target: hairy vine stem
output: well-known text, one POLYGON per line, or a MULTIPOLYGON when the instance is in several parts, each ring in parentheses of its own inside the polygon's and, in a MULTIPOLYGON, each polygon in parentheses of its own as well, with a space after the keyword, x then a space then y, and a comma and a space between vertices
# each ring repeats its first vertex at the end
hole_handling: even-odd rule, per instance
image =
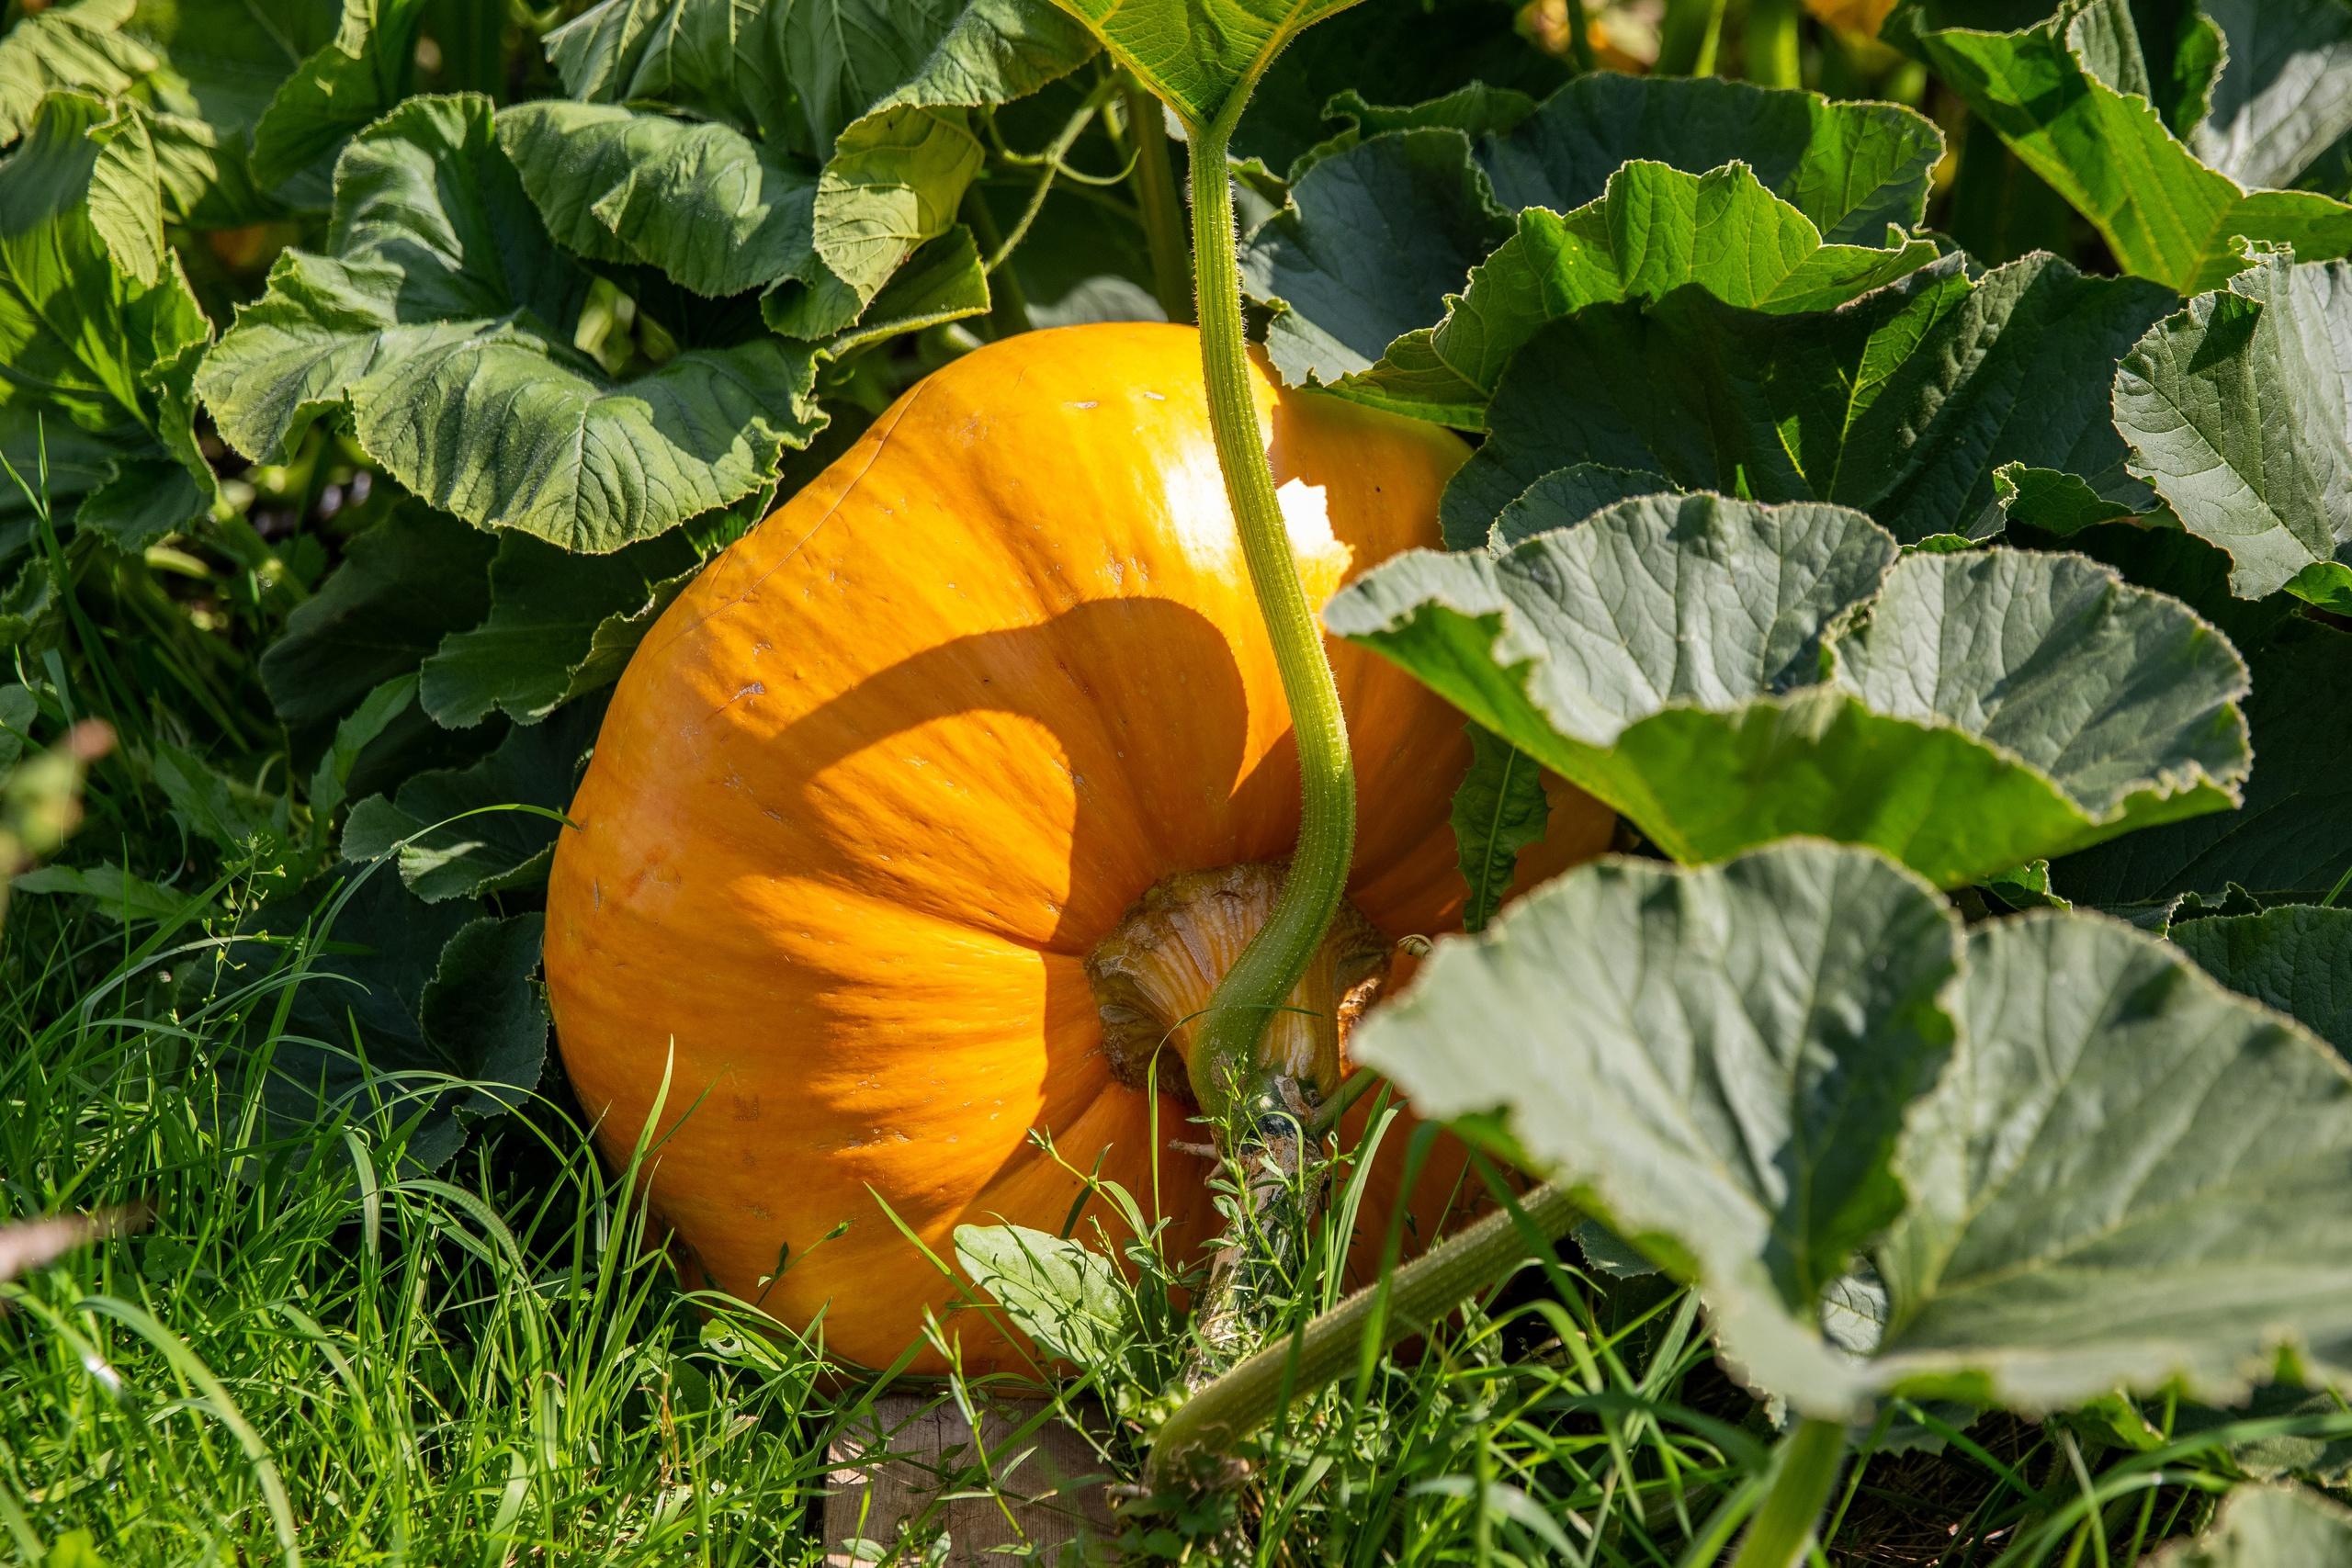
POLYGON ((1163 107, 1128 72, 1118 73, 1133 167, 1131 171, 1153 268, 1154 293, 1170 321, 1191 321, 1193 303, 1184 267, 1185 244, 1182 209, 1175 182, 1163 107))
POLYGON ((1563 1190, 1548 1184, 1526 1195, 1516 1206, 1492 1213, 1304 1325, 1296 1334, 1260 1349, 1197 1392, 1159 1429, 1150 1453, 1147 1479, 1154 1490, 1174 1490, 1184 1485, 1193 1455, 1218 1450, 1272 1419, 1289 1402, 1329 1383, 1359 1364, 1360 1359, 1428 1328, 1439 1316, 1498 1277, 1507 1268, 1565 1234, 1579 1213, 1563 1190))
POLYGON ((1232 188, 1227 152, 1233 126, 1250 97, 1245 83, 1209 126, 1193 131, 1190 152, 1197 311, 1212 432, 1250 578, 1271 640, 1296 739, 1302 791, 1301 828, 1287 874, 1269 919, 1213 993, 1189 1069, 1196 1098, 1212 1116, 1223 1117, 1239 1084, 1242 1115, 1252 1121, 1288 1111, 1297 1096, 1273 1082, 1255 1058, 1269 1019, 1296 987, 1340 906, 1352 858, 1356 808, 1355 773, 1338 690, 1292 552, 1255 404, 1244 329, 1232 188))
POLYGON ((1847 1446, 1847 1428, 1838 1422, 1808 1417, 1800 1421, 1778 1447, 1770 1486, 1744 1539, 1731 1568, 1790 1568, 1804 1560, 1805 1549, 1841 1470, 1847 1446))

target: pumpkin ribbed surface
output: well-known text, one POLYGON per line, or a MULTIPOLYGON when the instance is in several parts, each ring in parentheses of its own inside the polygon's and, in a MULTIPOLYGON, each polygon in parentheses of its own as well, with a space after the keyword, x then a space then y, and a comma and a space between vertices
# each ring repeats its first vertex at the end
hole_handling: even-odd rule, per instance
MULTIPOLYGON (((956 1292, 881 1211, 882 1202, 944 1259, 956 1224, 1005 1220, 1059 1231, 1081 1187, 1029 1137, 1046 1127, 1067 1160, 1160 1201, 1183 1247, 1211 1234, 1204 1162, 1165 1143, 1204 1136, 1172 1098, 1159 1106, 1157 1184, 1148 1097, 1114 1077, 1086 966, 1090 951, 1147 891, 1174 874, 1279 859, 1296 836, 1300 792, 1284 706, 1210 440, 1195 334, 1177 326, 1119 324, 1030 333, 969 354, 914 387, 822 476, 710 564, 650 631, 619 684, 557 852, 549 897, 546 970, 565 1066, 608 1154, 628 1155, 668 1073, 650 1197, 714 1282, 797 1325, 822 1317, 827 1348, 853 1362, 888 1365, 956 1292)), ((1329 641, 1359 770, 1360 832, 1349 898, 1387 939, 1451 928, 1463 896, 1447 811, 1468 755, 1459 715, 1374 653, 1329 641)), ((1435 543, 1438 494, 1465 453, 1452 434, 1324 398, 1280 392, 1261 373, 1256 395, 1290 535, 1311 603, 1396 550, 1435 543)), ((1600 849, 1610 818, 1562 789, 1539 872, 1600 849)), ((954 1316, 967 1370, 1017 1364, 1012 1351, 973 1314, 954 1316)))

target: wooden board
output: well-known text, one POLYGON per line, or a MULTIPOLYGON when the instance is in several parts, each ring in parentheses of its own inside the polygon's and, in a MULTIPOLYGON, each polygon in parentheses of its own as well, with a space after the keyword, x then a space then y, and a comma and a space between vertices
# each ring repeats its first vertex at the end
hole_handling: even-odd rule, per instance
POLYGON ((933 1539, 943 1523, 952 1543, 944 1562, 951 1568, 978 1568, 1021 1560, 990 1550, 1015 1544, 1031 1550, 1036 1562, 1109 1562, 1117 1528, 1106 1493, 1112 1473, 1087 1438, 1058 1416, 1047 1416, 1026 1438, 1014 1436, 1046 1409, 1043 1404, 1007 1403, 982 1410, 981 1433, 995 1489, 962 1479, 979 1462, 982 1450, 958 1407, 945 1396, 888 1395, 875 1402, 868 1419, 838 1434, 827 1451, 833 1467, 823 1513, 827 1568, 855 1568, 865 1562, 847 1543, 862 1539, 889 1547, 898 1540, 901 1520, 915 1521, 917 1541, 933 1539), (942 1501, 943 1487, 957 1495, 942 1501))

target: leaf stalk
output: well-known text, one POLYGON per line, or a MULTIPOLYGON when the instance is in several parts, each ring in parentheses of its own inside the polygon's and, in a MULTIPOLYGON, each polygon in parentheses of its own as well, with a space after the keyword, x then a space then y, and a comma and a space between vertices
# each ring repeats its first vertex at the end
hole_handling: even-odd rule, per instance
POLYGON ((1771 1483, 1731 1568, 1787 1568, 1803 1562, 1815 1529, 1842 1467, 1847 1449, 1847 1432, 1842 1423, 1809 1417, 1802 1420, 1779 1447, 1771 1483))
POLYGON ((1131 172, 1152 266, 1155 296, 1171 322, 1191 322, 1193 318, 1193 300, 1187 275, 1184 220, 1177 189, 1163 107, 1125 71, 1118 73, 1133 166, 1131 172))

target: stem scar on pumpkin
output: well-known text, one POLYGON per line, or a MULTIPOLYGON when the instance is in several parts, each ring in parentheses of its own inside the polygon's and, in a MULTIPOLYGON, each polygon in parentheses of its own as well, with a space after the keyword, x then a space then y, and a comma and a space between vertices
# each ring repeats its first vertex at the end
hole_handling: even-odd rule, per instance
MULTIPOLYGON (((1156 884, 1091 950, 1085 965, 1102 1025, 1103 1052, 1116 1077, 1141 1089, 1156 1051, 1172 1045, 1189 1067, 1220 982, 1271 916, 1287 871, 1286 863, 1271 861, 1180 874, 1156 884)), ((1345 901, 1285 1003, 1271 1009, 1260 1060, 1319 1100, 1337 1089, 1344 1040, 1356 1021, 1377 997, 1389 975, 1391 948, 1368 919, 1345 901)), ((1170 1085, 1191 1099, 1189 1075, 1170 1085)))

